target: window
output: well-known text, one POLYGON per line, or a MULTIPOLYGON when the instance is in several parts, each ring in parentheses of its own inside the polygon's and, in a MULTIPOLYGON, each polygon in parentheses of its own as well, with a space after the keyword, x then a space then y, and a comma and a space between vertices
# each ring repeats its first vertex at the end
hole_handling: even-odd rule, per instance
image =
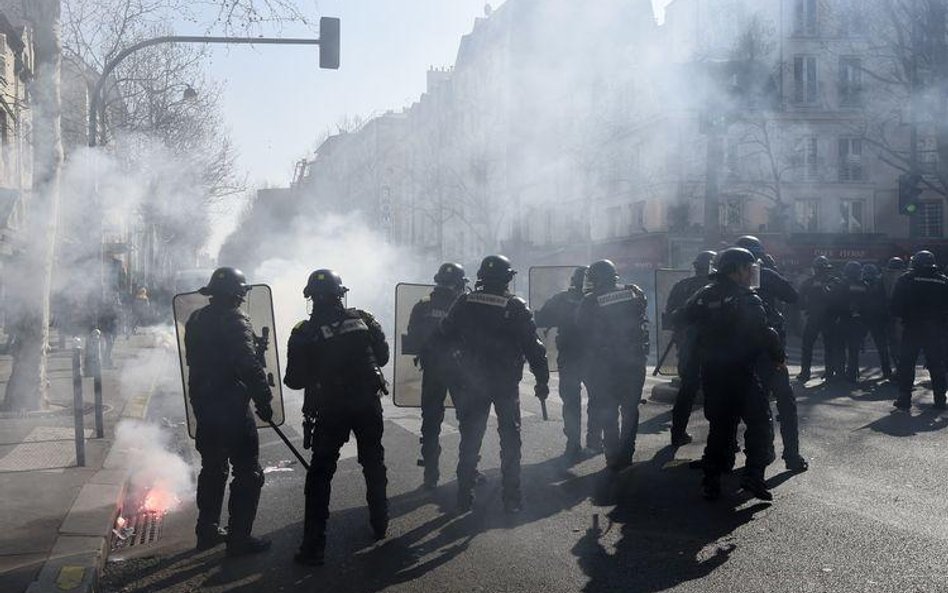
POLYGON ((816 57, 810 56, 796 56, 794 59, 794 102, 799 105, 816 105, 818 97, 818 80, 817 61, 816 57))
POLYGON ((812 36, 818 34, 818 0, 795 0, 794 31, 796 35, 801 35, 812 36))
POLYGON ((864 35, 866 31, 865 7, 861 6, 862 0, 844 0, 840 4, 837 14, 839 27, 839 33, 841 37, 851 37, 864 35))
POLYGON ((739 178, 739 147, 740 145, 738 139, 734 138, 728 138, 725 148, 726 177, 730 180, 735 180, 739 178))
POLYGON ((722 227, 728 230, 742 230, 744 227, 744 200, 740 197, 727 197, 722 200, 720 211, 720 218, 722 227))
POLYGON ((943 201, 937 201, 923 202, 919 204, 919 208, 916 212, 910 219, 910 228, 911 236, 917 238, 941 238, 944 236, 943 213, 943 201))
POLYGON ((937 141, 934 135, 920 135, 918 142, 918 149, 919 169, 922 173, 934 175, 938 173, 938 158, 937 141))
POLYGON ((799 171, 800 179, 804 181, 810 181, 817 180, 819 176, 820 161, 819 160, 819 146, 817 137, 804 137, 798 145, 795 164, 799 171))
POLYGON ((616 238, 621 236, 622 216, 621 208, 618 206, 614 206, 606 209, 608 234, 608 238, 616 238))
POLYGON ((839 90, 840 106, 845 107, 857 107, 862 106, 863 101, 862 92, 862 66, 861 59, 853 57, 840 57, 839 76, 839 90))
POLYGON ((838 157, 839 181, 843 182, 862 181, 864 178, 864 170, 862 160, 862 140, 858 138, 840 138, 838 145, 838 157))
POLYGON ((640 201, 633 204, 629 205, 630 218, 631 224, 631 233, 634 234, 641 233, 646 231, 645 222, 645 208, 646 204, 644 201, 640 201))
POLYGON ((819 218, 820 204, 820 200, 812 199, 800 200, 795 202, 795 217, 798 230, 802 232, 814 233, 820 230, 819 218))
POLYGON ((864 232, 865 200, 841 200, 840 205, 840 232, 849 233, 860 233, 864 232))

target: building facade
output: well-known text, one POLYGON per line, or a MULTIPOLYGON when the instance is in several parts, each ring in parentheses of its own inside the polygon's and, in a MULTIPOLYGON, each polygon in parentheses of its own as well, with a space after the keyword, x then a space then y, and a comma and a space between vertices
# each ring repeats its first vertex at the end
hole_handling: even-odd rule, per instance
MULTIPOLYGON (((942 250, 945 237, 944 196, 928 183, 919 211, 911 217, 899 214, 898 183, 912 138, 905 123, 888 121, 905 100, 905 89, 879 80, 890 64, 878 47, 896 25, 878 18, 869 4, 848 0, 676 0, 667 7, 665 23, 656 25, 649 0, 601 0, 594 5, 556 0, 508 0, 497 10, 488 12, 461 41, 454 67, 429 71, 427 92, 411 107, 373 119, 356 130, 330 137, 320 148, 301 187, 301 200, 340 210, 357 209, 395 244, 410 246, 429 259, 474 262, 486 252, 501 250, 525 264, 576 264, 609 255, 628 273, 641 277, 662 266, 684 266, 700 247, 717 247, 744 233, 761 234, 788 266, 804 266, 818 253, 837 259, 879 260, 924 246, 942 250)), ((920 126, 917 166, 933 175, 939 170, 936 132, 920 126)))

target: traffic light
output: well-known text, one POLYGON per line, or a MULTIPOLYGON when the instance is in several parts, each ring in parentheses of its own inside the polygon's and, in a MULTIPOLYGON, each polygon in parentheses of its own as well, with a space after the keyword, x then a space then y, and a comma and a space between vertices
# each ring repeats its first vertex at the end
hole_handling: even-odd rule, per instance
POLYGON ((323 69, 338 69, 340 65, 340 19, 329 17, 323 17, 320 19, 319 56, 319 67, 323 69))
POLYGON ((899 176, 899 210, 902 215, 913 215, 919 209, 919 197, 924 190, 918 186, 922 181, 921 176, 915 173, 909 173, 899 176))

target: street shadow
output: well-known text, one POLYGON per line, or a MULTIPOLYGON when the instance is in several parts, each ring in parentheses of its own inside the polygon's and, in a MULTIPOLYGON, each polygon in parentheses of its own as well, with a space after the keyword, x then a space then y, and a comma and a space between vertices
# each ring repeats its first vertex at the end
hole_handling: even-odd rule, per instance
MULTIPOLYGON (((659 414, 654 417, 639 423, 638 434, 659 434, 670 431, 670 427, 672 419, 672 411, 669 407, 669 409, 659 414)), ((655 406, 651 402, 649 406, 655 406)))
POLYGON ((917 413, 896 411, 854 430, 858 431, 867 429, 896 437, 909 437, 924 433, 937 431, 948 427, 948 414, 930 408, 917 413))
POLYGON ((897 397, 897 385, 892 381, 880 377, 863 379, 855 383, 844 381, 824 381, 811 386, 804 386, 798 382, 794 382, 794 391, 801 405, 818 403, 841 399, 871 402, 893 400, 897 397))
POLYGON ((110 562, 108 570, 102 579, 101 586, 104 591, 121 591, 125 593, 158 593, 185 586, 190 592, 197 583, 189 583, 192 579, 201 580, 203 575, 217 565, 221 564, 223 556, 223 547, 218 547, 211 550, 199 552, 192 549, 169 556, 150 556, 128 562, 110 562), (168 575, 158 578, 141 578, 142 573, 154 575, 168 575))
POLYGON ((605 530, 594 516, 591 525, 572 548, 578 564, 589 579, 582 591, 589 593, 612 591, 656 592, 668 590, 683 583, 703 578, 724 564, 738 545, 732 534, 736 529, 752 520, 756 514, 770 506, 767 502, 743 506, 749 500, 746 494, 736 492, 737 476, 727 476, 725 480, 725 498, 711 504, 700 498, 700 473, 681 466, 664 470, 667 452, 663 450, 650 462, 635 469, 635 479, 624 482, 616 508, 606 516, 605 530), (621 532, 611 554, 602 540, 617 527, 621 532))
POLYGON ((266 564, 225 559, 217 573, 202 584, 208 589, 254 593, 260 592, 260 581, 266 582, 268 590, 311 591, 315 583, 319 583, 319 589, 336 593, 370 593, 415 580, 454 560, 467 549, 478 535, 497 530, 508 530, 543 520, 573 508, 589 499, 605 501, 615 498, 617 475, 606 470, 590 474, 580 474, 558 458, 524 466, 522 471, 525 505, 521 514, 507 516, 502 507, 499 469, 486 470, 487 483, 477 488, 473 512, 458 514, 455 508, 456 482, 447 482, 433 491, 414 490, 389 499, 393 536, 380 542, 374 542, 368 527, 368 513, 364 505, 332 513, 327 532, 326 566, 309 568, 295 565, 291 560, 302 533, 302 522, 296 522, 268 535, 275 542, 269 558, 277 559, 266 564), (397 532, 398 518, 414 513, 428 513, 432 517, 404 533, 397 532))

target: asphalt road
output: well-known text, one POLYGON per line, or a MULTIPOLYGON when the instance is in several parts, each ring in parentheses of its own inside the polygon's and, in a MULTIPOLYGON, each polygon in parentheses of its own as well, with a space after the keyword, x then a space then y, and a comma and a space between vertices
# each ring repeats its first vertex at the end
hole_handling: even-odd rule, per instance
MULTIPOLYGON (((457 430, 443 436, 442 486, 432 494, 420 489, 421 469, 417 467, 419 417, 416 411, 386 406, 386 443, 392 522, 388 539, 374 543, 369 528, 361 473, 352 446, 345 449, 334 484, 326 567, 300 568, 291 561, 301 535, 304 473, 297 464, 291 470, 268 473, 255 532, 273 539, 273 550, 262 556, 228 559, 221 548, 202 553, 192 552, 194 508, 190 504, 166 517, 162 540, 131 555, 111 558, 101 588, 106 592, 297 592, 370 593, 378 591, 487 592, 726 591, 735 592, 948 592, 948 502, 945 495, 948 454, 943 446, 948 415, 932 411, 930 395, 919 386, 911 414, 892 413, 893 386, 867 381, 854 390, 846 386, 823 387, 815 380, 798 392, 804 454, 812 463, 809 473, 787 474, 779 461, 767 473, 776 497, 772 505, 758 502, 737 491, 737 477, 725 481, 726 497, 712 504, 700 499, 700 475, 684 462, 699 457, 708 426, 697 410, 691 421, 696 443, 675 451, 668 446, 670 405, 649 401, 643 405, 635 467, 616 477, 608 472, 599 456, 568 468, 559 458, 563 447, 560 407, 554 392, 550 399, 551 421, 541 421, 539 406, 525 383, 522 400, 525 511, 512 519, 503 513, 500 497, 497 432, 488 430, 480 464, 489 481, 479 489, 474 512, 460 517, 453 512, 457 430)), ((271 466, 293 458, 272 432, 263 432, 262 464, 271 466)), ((173 417, 180 397, 171 390, 153 404, 152 417, 173 417)), ((289 417, 287 431, 297 442, 298 413, 289 417)))

